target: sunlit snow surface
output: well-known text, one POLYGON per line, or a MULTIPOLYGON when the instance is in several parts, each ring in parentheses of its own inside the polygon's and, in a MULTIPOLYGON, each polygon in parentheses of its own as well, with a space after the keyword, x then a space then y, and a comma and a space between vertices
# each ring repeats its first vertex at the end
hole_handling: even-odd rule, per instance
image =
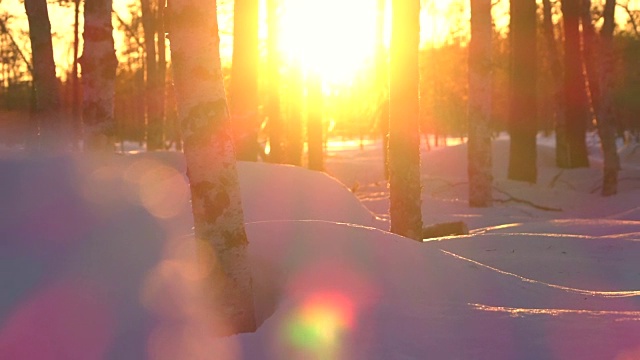
POLYGON ((471 235, 436 239, 418 243, 386 232, 387 190, 383 177, 380 144, 368 142, 363 148, 329 148, 326 174, 289 166, 239 163, 254 282, 256 315, 261 326, 256 333, 222 338, 213 338, 195 255, 184 163, 179 153, 119 155, 104 160, 84 157, 33 159, 14 153, 0 160, 0 359, 488 359, 640 359, 640 180, 640 150, 622 148, 621 194, 606 199, 598 196, 600 174, 597 150, 593 148, 593 168, 561 171, 553 167, 553 148, 540 141, 537 186, 505 180, 508 140, 494 140, 495 207, 484 209, 467 208, 466 149, 464 144, 422 152, 423 216, 425 224, 463 219, 470 227, 471 235))

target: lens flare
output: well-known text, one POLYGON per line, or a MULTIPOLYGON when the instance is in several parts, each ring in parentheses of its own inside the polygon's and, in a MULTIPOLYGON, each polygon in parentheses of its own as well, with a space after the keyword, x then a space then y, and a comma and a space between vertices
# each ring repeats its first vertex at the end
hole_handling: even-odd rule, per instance
POLYGON ((339 359, 342 352, 345 337, 354 324, 354 302, 347 296, 338 292, 323 292, 314 294, 305 299, 299 307, 295 309, 284 324, 283 333, 284 339, 290 350, 295 354, 305 357, 324 359, 339 359))

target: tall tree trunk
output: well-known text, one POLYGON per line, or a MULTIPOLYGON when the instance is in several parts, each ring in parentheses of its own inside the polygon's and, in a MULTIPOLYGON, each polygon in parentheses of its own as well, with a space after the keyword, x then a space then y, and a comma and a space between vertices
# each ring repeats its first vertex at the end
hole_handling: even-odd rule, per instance
POLYGON ((164 133, 164 120, 162 116, 161 100, 160 97, 162 96, 159 76, 156 47, 156 16, 151 5, 151 0, 141 0, 142 21, 144 34, 144 39, 146 58, 145 76, 146 74, 145 91, 146 135, 147 149, 151 151, 158 150, 162 150, 164 146, 163 131, 164 133))
POLYGON ((552 17, 552 6, 550 0, 543 0, 543 30, 549 63, 549 68, 552 79, 552 92, 546 100, 552 108, 551 111, 555 125, 556 135, 556 165, 562 168, 567 167, 568 161, 568 147, 566 138, 564 112, 562 72, 562 67, 556 39, 552 17))
POLYGON ((468 143, 469 205, 473 207, 488 207, 492 205, 492 155, 490 117, 491 116, 492 70, 491 42, 492 30, 491 7, 491 0, 471 0, 471 40, 469 46, 469 84, 468 117, 469 134, 468 143))
POLYGON ((418 52, 420 27, 419 20, 420 0, 392 0, 392 22, 391 26, 389 100, 390 111, 388 155, 389 159, 390 220, 391 224, 390 231, 419 241, 422 239, 421 190, 420 176, 419 79, 418 52))
POLYGON ((51 27, 48 14, 47 4, 45 0, 25 0, 25 8, 28 19, 33 61, 33 84, 35 91, 35 122, 34 127, 40 136, 39 142, 42 149, 48 151, 54 150, 58 151, 64 148, 65 126, 61 111, 61 96, 55 68, 51 35, 51 27))
MULTIPOLYGON (((590 102, 593 112, 593 114, 597 114, 599 110, 599 103, 600 85, 598 77, 598 71, 599 53, 598 55, 599 41, 591 17, 591 0, 581 0, 580 20, 582 27, 581 35, 582 45, 582 53, 587 85, 587 97, 590 102)), ((589 109, 587 104, 587 112, 590 113, 589 109)))
POLYGON ((536 0, 531 0, 510 1, 510 12, 511 16, 510 27, 511 57, 509 116, 510 150, 508 173, 508 178, 514 180, 535 183, 537 176, 537 151, 536 144, 537 122, 537 68, 536 63, 537 55, 536 14, 536 0))
POLYGON ((324 171, 323 146, 323 103, 322 82, 318 74, 309 74, 307 77, 307 101, 308 105, 307 124, 308 156, 308 168, 312 170, 324 171))
POLYGON ((280 0, 267 0, 267 17, 268 37, 267 41, 268 55, 267 63, 268 79, 268 92, 267 105, 268 129, 270 149, 269 157, 269 161, 273 163, 280 163, 284 160, 283 143, 283 130, 280 105, 280 59, 278 47, 279 27, 279 22, 278 9, 280 5, 280 0))
POLYGON ((588 167, 589 165, 586 143, 587 104, 585 83, 581 53, 581 47, 579 27, 580 13, 580 0, 562 0, 563 19, 565 32, 565 47, 564 66, 565 70, 564 81, 564 89, 566 134, 568 149, 568 168, 588 167))
POLYGON ((302 157, 304 145, 303 136, 303 122, 302 120, 303 110, 304 89, 302 67, 298 61, 292 65, 289 80, 289 89, 288 94, 289 104, 289 108, 286 154, 287 152, 287 163, 293 165, 302 166, 302 157))
POLYGON ((158 117, 161 121, 162 128, 161 137, 163 145, 166 138, 167 129, 166 108, 167 87, 166 84, 166 71, 167 67, 166 54, 164 20, 164 16, 165 0, 159 0, 158 2, 156 22, 156 35, 158 58, 158 62, 156 72, 157 77, 158 117))
POLYGON ((258 61, 259 57, 258 28, 259 21, 258 14, 259 0, 236 0, 234 4, 234 25, 233 48, 229 102, 233 121, 237 160, 256 161, 258 153, 258 142, 257 138, 259 126, 258 109, 258 61))
POLYGON ((71 119, 72 123, 71 128, 73 132, 73 146, 76 150, 81 140, 82 128, 81 103, 81 90, 78 67, 79 49, 79 24, 80 4, 80 0, 74 0, 74 31, 73 54, 73 59, 71 81, 72 81, 71 100, 71 119))
POLYGON ((113 29, 111 19, 112 4, 111 0, 86 0, 84 8, 84 43, 83 54, 79 61, 82 70, 83 102, 84 146, 86 150, 99 151, 112 151, 115 127, 114 114, 115 82, 117 62, 112 34, 113 29))
POLYGON ((614 60, 613 41, 614 15, 616 4, 615 0, 606 0, 603 16, 605 20, 600 32, 600 49, 599 78, 600 82, 599 109, 597 113, 598 129, 602 145, 602 149, 604 158, 603 171, 603 182, 601 194, 605 196, 613 195, 617 193, 618 181, 618 172, 620 168, 620 163, 615 140, 615 115, 613 101, 613 74, 614 60))
POLYGON ((385 179, 389 180, 388 155, 389 111, 389 96, 388 92, 389 80, 389 72, 388 55, 385 44, 385 16, 387 8, 387 0, 377 0, 376 25, 376 63, 376 83, 380 96, 378 106, 377 118, 380 133, 382 137, 382 143, 383 171, 385 179))
POLYGON ((195 233, 200 256, 209 278, 213 314, 216 332, 222 335, 255 331, 256 327, 253 304, 251 272, 247 251, 248 243, 245 231, 240 189, 236 165, 231 124, 226 100, 220 59, 216 1, 204 0, 171 0, 171 21, 170 38, 177 106, 183 137, 188 176, 190 184, 195 233))

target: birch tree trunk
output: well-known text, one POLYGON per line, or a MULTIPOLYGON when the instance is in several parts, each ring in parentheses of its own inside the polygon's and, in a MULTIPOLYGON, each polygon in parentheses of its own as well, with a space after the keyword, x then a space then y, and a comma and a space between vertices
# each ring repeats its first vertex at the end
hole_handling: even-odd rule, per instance
POLYGON ((247 161, 256 161, 258 154, 258 130, 260 126, 258 115, 258 65, 259 53, 258 30, 259 21, 258 12, 259 4, 258 0, 236 0, 234 4, 234 28, 231 76, 229 101, 233 122, 237 159, 247 161))
POLYGON ((618 172, 620 168, 620 163, 615 140, 615 117, 613 101, 613 72, 614 62, 613 41, 614 15, 616 4, 615 0, 606 0, 603 16, 605 20, 600 32, 600 54, 599 73, 600 87, 599 102, 600 106, 597 115, 599 136, 600 136, 604 158, 603 175, 603 182, 601 194, 605 196, 613 195, 617 193, 618 180, 618 172))
POLYGON ((392 0, 392 16, 390 54, 389 140, 388 147, 390 203, 390 231, 419 241, 422 241, 422 224, 421 205, 419 115, 419 78, 418 55, 420 24, 419 25, 420 0, 392 0))
POLYGON ((511 17, 510 26, 511 60, 509 114, 510 152, 508 171, 508 178, 514 180, 535 183, 537 176, 537 151, 536 144, 537 122, 537 71, 536 60, 537 56, 536 25, 536 0, 519 0, 510 2, 510 11, 511 17))
POLYGON ((203 266, 209 279, 211 304, 216 326, 215 331, 221 335, 255 331, 256 327, 253 304, 251 272, 247 251, 248 242, 245 230, 239 183, 234 150, 231 124, 225 94, 219 51, 219 37, 217 19, 216 1, 204 0, 171 0, 170 9, 171 25, 169 36, 178 111, 183 137, 188 176, 190 185, 196 239, 203 266))
POLYGON ((64 125, 61 109, 61 95, 56 74, 51 35, 51 27, 48 14, 47 4, 45 0, 26 0, 25 5, 29 26, 29 35, 31 43, 33 62, 33 82, 35 90, 35 114, 34 137, 39 133, 39 144, 43 151, 62 150, 64 142, 64 125))
POLYGON ((471 0, 471 40, 469 46, 469 77, 468 124, 469 128, 468 149, 469 204, 473 207, 488 207, 492 205, 492 156, 490 119, 491 111, 492 75, 491 38, 492 32, 491 9, 491 0, 471 0))
POLYGON ((82 71, 83 99, 82 111, 84 130, 84 142, 85 150, 100 151, 112 151, 115 127, 114 114, 115 83, 117 60, 115 55, 114 42, 112 34, 113 29, 111 19, 112 4, 111 0, 86 0, 84 8, 84 30, 83 37, 84 41, 83 54, 79 60, 82 71))

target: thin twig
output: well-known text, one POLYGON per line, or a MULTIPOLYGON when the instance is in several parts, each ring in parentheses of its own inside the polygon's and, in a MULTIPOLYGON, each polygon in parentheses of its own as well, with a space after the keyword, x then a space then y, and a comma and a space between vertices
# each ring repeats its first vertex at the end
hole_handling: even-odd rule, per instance
POLYGON ((124 28, 127 33, 129 33, 130 37, 134 39, 137 44, 140 48, 145 49, 145 45, 144 44, 140 42, 139 37, 133 30, 130 25, 126 23, 115 10, 112 10, 112 12, 115 16, 118 21, 124 28))
POLYGON ((629 17, 629 20, 633 28, 636 37, 640 37, 640 33, 638 29, 634 15, 634 11, 633 11, 629 8, 628 3, 625 5, 618 3, 616 5, 624 9, 627 13, 629 17))
POLYGON ((563 209, 548 207, 544 206, 535 204, 530 201, 518 198, 517 198, 506 192, 495 187, 494 188, 496 191, 507 196, 507 199, 494 199, 495 202, 504 203, 512 201, 518 203, 525 204, 537 209, 546 211, 550 211, 561 212, 563 209))
POLYGON ((560 178, 564 171, 563 169, 559 171, 558 174, 555 175, 549 184, 548 187, 553 188, 558 179, 560 178))
POLYGON ((30 73, 33 75, 33 68, 30 62, 23 53, 13 37, 7 28, 5 23, 5 19, 0 18, 0 31, 8 36, 14 48, 20 56, 24 61, 25 62, 30 73))

